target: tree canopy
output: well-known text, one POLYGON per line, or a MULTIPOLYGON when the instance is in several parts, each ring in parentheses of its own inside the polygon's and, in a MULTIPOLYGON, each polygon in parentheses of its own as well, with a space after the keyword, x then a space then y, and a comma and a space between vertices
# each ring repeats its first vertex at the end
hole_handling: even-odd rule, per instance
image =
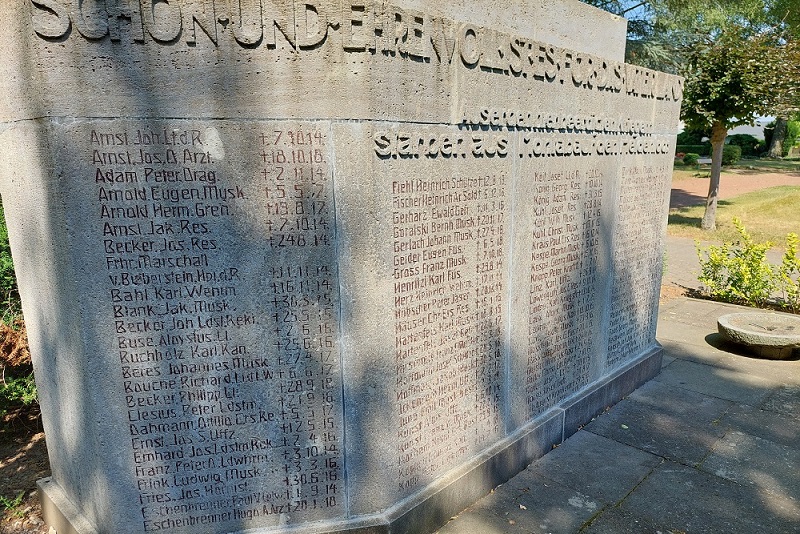
POLYGON ((723 146, 729 129, 740 124, 751 123, 758 116, 791 109, 793 97, 793 85, 799 80, 797 47, 793 41, 788 41, 777 31, 754 32, 751 28, 732 23, 713 37, 697 43, 688 55, 684 71, 686 78, 682 108, 682 118, 690 127, 711 129, 712 165, 706 208, 701 227, 707 229, 715 229, 723 146))
POLYGON ((742 26, 730 25, 714 38, 697 42, 687 56, 687 61, 682 70, 686 79, 682 112, 682 119, 692 127, 706 129, 718 122, 728 129, 741 124, 751 123, 756 116, 773 113, 793 106, 792 81, 796 79, 797 69, 794 43, 784 41, 779 34, 771 32, 754 33, 742 26))
POLYGON ((691 49, 695 42, 708 36, 718 34, 721 29, 732 23, 743 25, 763 25, 770 19, 775 20, 784 8, 776 6, 780 1, 789 6, 798 0, 581 0, 586 3, 628 19, 628 37, 626 62, 668 72, 680 73, 686 59, 685 51, 691 49), (777 3, 773 10, 771 2, 777 3))
POLYGON ((796 39, 800 39, 800 11, 795 0, 584 0, 588 3, 623 16, 634 14, 643 20, 629 22, 627 61, 649 67, 676 72, 686 77, 681 119, 690 127, 711 132, 712 166, 708 198, 702 228, 714 229, 723 146, 728 129, 738 125, 752 123, 757 116, 770 114, 784 117, 797 110, 800 99, 794 89, 800 85, 800 59, 796 39))

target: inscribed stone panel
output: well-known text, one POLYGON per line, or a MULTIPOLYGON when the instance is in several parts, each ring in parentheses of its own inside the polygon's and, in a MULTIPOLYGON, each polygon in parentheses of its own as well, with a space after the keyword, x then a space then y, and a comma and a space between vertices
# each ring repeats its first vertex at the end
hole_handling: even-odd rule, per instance
POLYGON ((178 531, 190 531, 199 521, 219 529, 281 524, 289 509, 295 523, 344 515, 342 396, 330 124, 276 121, 232 125, 227 122, 100 120, 79 122, 52 133, 65 144, 64 161, 72 179, 64 184, 74 270, 78 275, 87 347, 113 358, 87 356, 90 373, 108 378, 90 392, 109 428, 102 436, 103 446, 116 451, 113 469, 119 477, 107 497, 113 501, 139 503, 129 518, 146 531, 165 526, 178 531), (128 431, 118 432, 120 421, 128 431))
POLYGON ((510 220, 509 149, 505 136, 448 126, 379 123, 369 127, 336 126, 337 145, 349 147, 337 160, 337 189, 344 248, 342 272, 344 320, 361 325, 346 338, 346 397, 360 400, 348 408, 348 473, 352 487, 354 512, 404 499, 504 435, 506 314, 508 234, 510 220))

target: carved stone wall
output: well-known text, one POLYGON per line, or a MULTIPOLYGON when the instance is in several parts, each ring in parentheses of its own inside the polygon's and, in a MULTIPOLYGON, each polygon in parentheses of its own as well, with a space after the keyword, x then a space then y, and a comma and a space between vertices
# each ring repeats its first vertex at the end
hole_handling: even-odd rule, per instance
POLYGON ((0 5, 1 19, 13 22, 1 39, 0 181, 35 365, 53 474, 41 484, 48 520, 84 532, 275 532, 291 527, 309 531, 427 531, 436 527, 576 430, 577 426, 657 372, 661 356, 655 333, 661 250, 683 80, 623 63, 625 22, 576 2, 487 2, 220 0, 70 2, 66 0, 17 0, 0 5))

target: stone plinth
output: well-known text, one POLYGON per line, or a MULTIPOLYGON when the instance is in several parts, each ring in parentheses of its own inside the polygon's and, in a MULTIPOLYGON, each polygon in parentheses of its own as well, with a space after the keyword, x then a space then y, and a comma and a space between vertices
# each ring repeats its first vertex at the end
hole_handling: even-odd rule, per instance
POLYGON ((0 181, 29 333, 53 474, 42 486, 48 520, 80 532, 428 532, 558 443, 597 413, 658 372, 661 354, 655 336, 661 254, 683 80, 623 63, 625 22, 577 2, 418 2, 259 1, 77 2, 17 0, 1 4, 0 16, 14 27, 2 36, 0 75, 0 181))
POLYGON ((772 359, 787 359, 792 357, 800 346, 800 317, 783 314, 764 312, 744 312, 724 315, 718 319, 718 327, 719 333, 732 342, 742 345, 761 357, 772 359))

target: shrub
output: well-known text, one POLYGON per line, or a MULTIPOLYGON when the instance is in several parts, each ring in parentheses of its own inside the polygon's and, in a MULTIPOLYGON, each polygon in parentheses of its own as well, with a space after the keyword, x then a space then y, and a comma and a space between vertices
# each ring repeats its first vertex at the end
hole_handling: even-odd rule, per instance
POLYGON ((683 163, 686 165, 697 165, 700 157, 699 154, 693 153, 688 153, 684 155, 683 159, 683 163))
POLYGON ((32 372, 23 376, 17 377, 4 377, 0 383, 0 417, 4 417, 11 411, 22 406, 30 406, 38 401, 36 387, 33 374, 32 372))
POLYGON ((683 131, 677 135, 677 145, 699 145, 703 143, 703 138, 710 138, 710 133, 698 130, 687 129, 683 131))
POLYGON ((753 136, 748 134, 737 134, 728 136, 728 144, 732 146, 739 146, 743 157, 754 157, 759 155, 764 149, 764 142, 753 136))
POLYGON ((786 246, 784 255, 780 267, 778 268, 779 282, 780 287, 783 293, 782 305, 795 313, 800 312, 800 259, 797 255, 800 239, 796 233, 789 233, 786 238, 786 246))
POLYGON ((0 380, 0 417, 5 417, 8 413, 33 404, 37 401, 37 392, 33 376, 22 317, 21 307, 16 278, 12 260, 3 210, 0 202, 0 307, 2 307, 2 324, 0 324, 0 380))
POLYGON ((742 151, 741 147, 732 145, 725 145, 723 148, 722 161, 722 165, 731 165, 736 164, 740 160, 742 155, 742 151))
POLYGON ((778 275, 766 258, 766 253, 772 246, 771 242, 755 243, 738 218, 734 218, 733 223, 740 237, 739 241, 732 243, 724 243, 720 246, 712 245, 704 249, 696 245, 701 267, 701 273, 698 279, 712 298, 719 300, 753 306, 762 306, 769 298, 773 291, 778 288, 778 275))
POLYGON ((783 296, 775 303, 795 313, 800 312, 800 258, 798 254, 800 239, 796 233, 789 233, 786 237, 786 245, 781 264, 777 266, 770 265, 766 258, 766 253, 772 246, 771 242, 755 243, 738 218, 732 220, 741 239, 735 243, 724 243, 719 246, 712 245, 704 249, 697 246, 698 255, 700 259, 701 273, 698 278, 707 293, 714 299, 754 306, 763 306, 774 292, 780 291, 783 296))
POLYGON ((685 153, 696 153, 702 156, 706 156, 710 155, 711 151, 711 146, 707 143, 708 144, 686 145, 676 145, 676 153, 682 152, 685 153))
MULTIPOLYGON (((800 137, 800 122, 796 121, 788 121, 786 135, 782 149, 782 157, 786 157, 793 146, 797 143, 798 137, 800 137)), ((776 122, 772 121, 764 128, 765 146, 768 147, 771 143, 774 133, 774 129, 776 122)))
POLYGON ((784 145, 783 152, 783 156, 786 157, 792 147, 794 147, 798 140, 798 137, 800 137, 800 122, 792 121, 787 122, 787 133, 784 145))
POLYGON ((2 322, 8 325, 14 325, 21 316, 21 307, 19 295, 9 243, 7 230, 2 205, 0 201, 0 307, 2 307, 2 322))

